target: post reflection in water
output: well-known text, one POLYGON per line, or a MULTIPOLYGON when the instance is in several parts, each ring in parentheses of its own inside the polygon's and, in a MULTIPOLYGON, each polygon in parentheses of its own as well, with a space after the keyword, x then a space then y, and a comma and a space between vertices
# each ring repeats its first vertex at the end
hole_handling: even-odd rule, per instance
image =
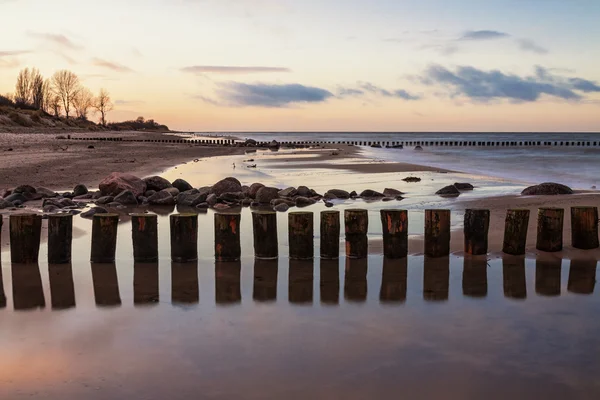
POLYGON ((536 293, 542 296, 560 296, 561 292, 561 269, 562 259, 556 259, 542 260, 538 259, 536 262, 536 274, 535 287, 536 293))
POLYGON ((35 264, 11 264, 13 298, 14 310, 27 310, 45 307, 45 301, 39 266, 37 263, 35 264))
POLYGON ((424 300, 431 301, 444 301, 448 300, 449 290, 449 256, 437 258, 425 257, 424 260, 423 296, 424 300))
POLYGON ((134 262, 134 269, 133 285, 134 295, 134 305, 154 305, 159 303, 159 266, 157 262, 144 263, 138 262, 134 262))
POLYGON ((571 260, 569 274, 567 290, 572 293, 589 295, 593 293, 595 289, 597 261, 595 260, 571 260))
POLYGON ((52 264, 48 265, 52 309, 68 309, 76 306, 74 284, 72 270, 72 265, 70 264, 52 264))
POLYGON ((473 256, 465 255, 463 263, 463 275, 462 279, 463 295, 470 297, 482 298, 487 296, 487 258, 484 256, 473 256))
POLYGON ((356 302, 362 302, 366 301, 367 295, 367 282, 368 260, 367 258, 359 259, 355 259, 346 257, 344 291, 344 296, 347 301, 356 302))
POLYGON ((241 261, 235 261, 233 262, 215 262, 215 299, 217 304, 236 304, 241 302, 241 289, 240 287, 241 261))
POLYGON ((255 259, 254 266, 253 298, 254 301, 261 302, 268 302, 275 301, 277 296, 278 261, 278 259, 265 260, 263 259, 255 259))
POLYGON ((171 295, 172 303, 193 304, 198 304, 199 299, 198 262, 194 261, 195 262, 181 263, 171 262, 171 295))
POLYGON ((525 258, 521 256, 507 256, 503 258, 503 282, 504 296, 508 298, 519 299, 526 299, 527 295, 525 267, 525 258))
POLYGON ((2 273, 1 262, 0 265, 0 308, 5 308, 6 306, 6 297, 4 289, 3 278, 2 273))
POLYGON ((289 278, 288 299, 290 303, 297 304, 311 304, 313 301, 313 288, 314 268, 314 264, 313 260, 289 260, 289 278))
POLYGON ((103 307, 120 306, 121 302, 116 267, 116 263, 91 263, 92 276, 93 282, 95 300, 96 306, 103 307))
POLYGON ((339 259, 334 259, 330 260, 326 259, 320 259, 320 300, 322 304, 329 305, 335 305, 339 304, 340 283, 339 274, 339 259))
POLYGON ((406 300, 407 282, 407 258, 397 259, 390 259, 384 256, 383 263, 382 280, 380 294, 380 302, 403 302, 406 300))

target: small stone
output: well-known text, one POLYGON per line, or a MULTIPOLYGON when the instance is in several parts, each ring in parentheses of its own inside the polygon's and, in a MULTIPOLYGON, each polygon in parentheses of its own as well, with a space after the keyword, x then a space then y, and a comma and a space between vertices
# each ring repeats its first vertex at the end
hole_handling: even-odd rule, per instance
POLYGON ((441 196, 444 197, 456 197, 460 195, 460 191, 453 185, 449 185, 437 191, 436 194, 441 196))
POLYGON ((114 201, 114 197, 112 196, 103 196, 96 200, 96 204, 106 204, 110 203, 114 201))
POLYGON ((11 192, 16 193, 29 193, 31 194, 36 193, 36 189, 33 187, 29 185, 21 185, 17 187, 11 192))
POLYGON ((14 207, 14 204, 2 198, 0 198, 0 209, 4 209, 14 207))
POLYGON ((174 197, 167 191, 168 189, 166 190, 162 190, 155 193, 155 194, 148 198, 148 203, 152 205, 175 205, 176 201, 174 197))
POLYGON ((208 205, 212 207, 213 206, 218 203, 218 198, 216 194, 211 194, 207 196, 206 201, 208 204, 208 205))
POLYGON ((293 197, 297 195, 297 189, 293 187, 289 187, 287 188, 282 190, 278 193, 280 197, 293 197))
POLYGON ((316 201, 312 199, 300 196, 295 198, 295 203, 297 207, 304 207, 312 205, 316 203, 316 201))
POLYGON ((223 204, 215 204, 213 208, 217 210, 222 210, 229 209, 230 207, 229 205, 223 204))
POLYGON ((403 179, 402 180, 408 183, 412 183, 421 182, 421 178, 415 177, 407 177, 403 179))
POLYGON ((310 189, 308 187, 304 186, 299 186, 297 189, 297 195, 299 196, 306 197, 310 197, 311 193, 310 189))
POLYGON ((393 197, 404 194, 404 193, 398 190, 390 188, 385 188, 383 192, 384 195, 388 197, 393 197))
POLYGON ((93 217, 93 215, 97 214, 108 213, 108 212, 105 208, 101 207, 95 207, 85 212, 81 213, 81 217, 84 218, 89 218, 93 217))
POLYGON ((329 208, 334 206, 335 205, 331 202, 326 201, 324 204, 326 205, 324 206, 329 208))
POLYGON ((257 194, 258 190, 265 186, 261 183, 254 183, 250 186, 248 194, 250 198, 255 199, 257 194))
POLYGON ((202 202, 204 203, 197 204, 195 207, 198 209, 207 209, 209 208, 209 204, 206 202, 202 202))
POLYGON ((369 189, 368 189, 361 192, 360 197, 371 198, 378 198, 385 197, 385 195, 376 191, 369 189))
POLYGON ((88 194, 88 190, 86 186, 82 184, 77 184, 73 190, 73 196, 76 197, 77 197, 88 194))
POLYGON ((278 204, 273 207, 274 211, 283 212, 284 212, 288 211, 290 207, 285 203, 281 203, 279 204, 278 204))
POLYGON ((339 189, 329 189, 325 194, 326 197, 329 192, 329 194, 333 194, 336 198, 343 199, 349 199, 350 197, 350 193, 346 191, 339 189))

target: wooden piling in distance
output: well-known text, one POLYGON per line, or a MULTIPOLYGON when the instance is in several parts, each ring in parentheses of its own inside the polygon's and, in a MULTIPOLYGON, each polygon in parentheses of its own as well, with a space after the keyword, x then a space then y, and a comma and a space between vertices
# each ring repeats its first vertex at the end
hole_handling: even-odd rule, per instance
POLYGON ((12 264, 24 264, 37 263, 38 261, 41 234, 42 216, 38 214, 14 214, 9 217, 11 260, 12 264))
POLYGON ((241 256, 240 227, 241 215, 236 213, 215 213, 214 218, 215 248, 215 260, 221 262, 228 262, 239 261, 241 256))
POLYGON ((368 239, 367 235, 368 229, 368 212, 364 209, 348 209, 344 211, 345 221, 346 256, 349 258, 358 259, 366 258, 368 255, 368 239))
POLYGON ((198 241, 198 214, 184 213, 186 214, 174 214, 170 216, 170 222, 171 258, 174 263, 185 263, 195 261, 198 259, 197 241, 198 241))
POLYGON ((134 261, 138 263, 150 263, 158 261, 158 217, 156 214, 136 213, 131 215, 132 227, 132 234, 134 261))
POLYGON ((537 237, 536 248, 541 251, 550 252, 554 252, 561 251, 563 246, 563 231, 564 209, 558 208, 540 208, 538 211, 538 216, 537 237))
POLYGON ((119 214, 110 214, 97 214, 93 216, 92 232, 91 255, 90 259, 92 263, 114 263, 115 259, 117 236, 117 231, 119 218, 119 214))
POLYGON ((323 259, 338 259, 340 250, 339 248, 340 240, 340 211, 322 211, 320 215, 320 257, 323 259))
POLYGON ((507 254, 516 255, 524 255, 525 253, 528 227, 530 211, 526 209, 509 209, 506 216, 503 246, 503 252, 507 254))
POLYGON ((48 216, 48 264, 66 264, 71 262, 72 254, 72 236, 73 214, 52 214, 48 216))
POLYGON ((468 209, 465 211, 464 224, 464 250, 466 254, 475 255, 482 255, 487 254, 488 246, 488 237, 490 214, 490 210, 478 209, 468 209))
POLYGON ((264 259, 273 259, 278 257, 277 221, 277 213, 270 211, 256 211, 252 213, 253 225, 253 235, 255 258, 264 259))
POLYGON ((408 251, 408 214, 406 210, 381 210, 380 213, 382 225, 383 239, 383 250, 385 258, 396 259, 407 257, 408 251))
POLYGON ((301 260, 309 260, 314 258, 314 239, 313 216, 313 212, 290 212, 288 215, 288 223, 289 257, 290 259, 301 260))
POLYGON ((588 250, 600 247, 598 235, 598 207, 571 207, 571 238, 573 248, 588 250))
POLYGON ((450 251, 450 221, 451 217, 450 210, 425 210, 425 233, 424 238, 425 242, 424 247, 424 252, 427 257, 444 257, 449 255, 450 251))

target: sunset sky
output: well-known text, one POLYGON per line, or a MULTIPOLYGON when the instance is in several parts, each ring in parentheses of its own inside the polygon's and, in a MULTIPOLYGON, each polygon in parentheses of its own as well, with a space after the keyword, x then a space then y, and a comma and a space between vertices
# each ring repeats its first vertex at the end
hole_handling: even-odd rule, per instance
POLYGON ((216 131, 572 131, 600 131, 600 0, 170 0, 0 0, 0 93, 13 92, 17 74, 23 67, 37 67, 46 77, 61 69, 71 69, 94 93, 103 87, 109 90, 116 105, 108 120, 130 119, 142 115, 181 130, 216 131))

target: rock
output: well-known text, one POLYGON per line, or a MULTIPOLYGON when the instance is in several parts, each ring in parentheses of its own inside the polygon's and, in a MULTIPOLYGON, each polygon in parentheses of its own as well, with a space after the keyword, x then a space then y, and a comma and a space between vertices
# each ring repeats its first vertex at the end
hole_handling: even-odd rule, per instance
POLYGON ((172 186, 176 188, 181 192, 185 192, 193 189, 193 187, 186 181, 182 179, 178 179, 173 182, 172 181, 172 186))
POLYGON ((328 199, 329 200, 337 199, 337 198, 333 193, 327 192, 326 194, 325 192, 324 198, 328 199))
POLYGON ((376 191, 368 189, 361 192, 360 197, 369 198, 380 198, 385 197, 385 195, 376 191))
POLYGON ((404 193, 398 190, 390 188, 385 188, 383 192, 384 195, 388 197, 395 197, 404 194, 404 193))
POLYGON ((219 196, 219 200, 224 201, 232 202, 236 202, 236 203, 242 200, 246 197, 242 192, 238 192, 236 193, 225 193, 219 196))
POLYGON ((60 208, 54 205, 49 204, 43 207, 43 212, 48 213, 53 213, 59 210, 60 210, 60 208))
POLYGON ((369 147, 376 148, 380 148, 382 147, 379 143, 375 143, 373 144, 369 147))
POLYGON ((99 188, 103 196, 115 196, 124 191, 131 191, 136 197, 143 194, 146 190, 146 183, 141 179, 133 175, 126 173, 114 172, 102 180, 99 185, 99 188))
POLYGON ((280 147, 280 143, 275 140, 272 140, 268 145, 267 147, 270 149, 279 149, 280 147))
POLYGON ((297 207, 304 207, 312 205, 316 203, 316 201, 312 199, 300 196, 295 198, 295 203, 297 207))
POLYGON ((112 196, 103 196, 96 200, 96 204, 106 204, 110 203, 114 201, 114 197, 112 196))
POLYGON ((350 198, 354 198, 358 197, 358 195, 356 191, 353 191, 349 193, 350 197, 350 198))
POLYGON ((148 198, 144 196, 138 196, 137 198, 138 204, 148 204, 148 198))
POLYGON ((100 191, 95 191, 92 196, 92 199, 96 200, 102 197, 102 195, 100 191))
POLYGON ((255 199, 257 194, 258 190, 265 186, 261 183, 254 183, 250 186, 248 194, 250 198, 255 199))
POLYGON ((299 196, 306 197, 310 197, 311 193, 309 188, 305 186, 299 186, 297 189, 297 193, 295 193, 299 196))
POLYGON ((73 215, 77 215, 82 213, 82 211, 80 210, 69 210, 69 214, 73 215))
POLYGON ((282 197, 293 197, 297 195, 297 189, 293 187, 289 187, 280 191, 279 192, 279 196, 282 197))
POLYGON ((106 205, 107 208, 116 208, 118 209, 125 208, 127 207, 121 204, 122 203, 115 202, 111 202, 106 205))
POLYGON ((283 212, 284 212, 288 211, 290 207, 288 204, 284 203, 279 203, 281 204, 278 204, 273 207, 274 211, 283 212))
POLYGON ((91 218, 96 214, 109 213, 107 212, 109 211, 102 207, 95 207, 81 214, 82 219, 83 218, 91 218))
POLYGON ((218 198, 216 194, 211 194, 207 196, 206 201, 210 207, 214 206, 218 202, 218 198))
POLYGON ((137 196, 129 190, 126 190, 115 196, 114 201, 123 205, 136 205, 138 204, 137 200, 137 196))
POLYGON ((225 204, 215 204, 213 208, 217 210, 225 210, 230 208, 230 206, 225 204))
POLYGON ((421 151, 424 149, 420 146, 418 144, 414 149, 414 150, 421 151))
POLYGON ((80 201, 91 202, 92 198, 92 194, 89 193, 84 195, 78 196, 73 198, 74 201, 80 201))
POLYGON ((268 204, 273 200, 278 198, 279 196, 279 189, 274 187, 261 187, 256 194, 256 201, 263 204, 268 204))
POLYGON ((62 197, 72 199, 74 197, 72 193, 70 192, 66 192, 62 194, 62 197))
POLYGON ((155 194, 148 198, 148 203, 152 205, 175 205, 176 201, 174 197, 166 190, 162 190, 155 193, 155 194))
POLYGON ((160 191, 164 189, 172 188, 173 187, 171 183, 167 180, 159 176, 151 176, 149 177, 143 179, 143 180, 146 184, 146 190, 151 190, 160 191))
POLYGON ((396 198, 393 197, 385 197, 381 199, 383 202, 387 202, 392 201, 396 198))
POLYGON ((73 190, 73 193, 74 197, 77 197, 88 194, 88 190, 86 186, 82 184, 77 184, 73 190))
POLYGON ((401 196, 397 196, 396 195, 395 200, 400 201, 404 199, 405 198, 401 196))
POLYGON ((219 196, 225 193, 232 192, 242 192, 241 183, 237 179, 232 177, 228 177, 218 182, 212 187, 210 192, 218 196, 219 196))
POLYGON ((29 185, 20 185, 13 190, 12 193, 22 193, 20 194, 27 193, 32 194, 36 193, 36 189, 33 187, 29 185))
POLYGON ((350 193, 349 193, 346 191, 339 189, 329 189, 325 194, 326 196, 328 192, 329 193, 333 194, 337 198, 342 199, 346 199, 350 198, 350 193))
POLYGON ((242 185, 242 193, 246 196, 244 197, 248 197, 249 195, 250 187, 246 185, 242 185))
POLYGON ((421 182, 421 178, 415 177, 407 177, 402 180, 409 183, 421 182))
POLYGON ((295 201, 290 199, 285 199, 279 198, 271 201, 271 205, 275 206, 281 204, 286 204, 291 207, 291 206, 295 206, 296 202, 295 201))
POLYGON ((179 190, 177 188, 171 187, 169 188, 163 189, 163 191, 167 192, 173 197, 177 197, 179 194, 179 190))
POLYGON ((573 194, 573 190, 567 186, 557 183, 548 182, 529 187, 525 189, 520 193, 523 195, 558 195, 573 194))
POLYGON ((207 198, 206 194, 194 193, 191 191, 187 192, 181 193, 177 196, 177 204, 183 206, 194 207, 201 203, 205 202, 207 198))
POLYGON ((324 206, 329 208, 334 206, 334 204, 330 202, 326 201, 324 204, 326 205, 324 206))
POLYGON ((250 206, 256 208, 261 206, 261 204, 255 201, 253 201, 250 206))
POLYGON ((93 149, 96 147, 92 145, 89 145, 88 144, 87 149, 93 149))
POLYGON ((25 196, 24 194, 17 192, 12 192, 14 193, 10 195, 3 199, 14 204, 15 202, 19 201, 21 204, 27 202, 28 200, 25 196))
POLYGON ((472 184, 468 183, 454 183, 454 186, 459 190, 473 190, 474 188, 474 186, 472 184))
POLYGON ((257 144, 256 140, 252 139, 246 139, 244 143, 247 146, 256 146, 257 144))
POLYGON ((55 192, 51 190, 44 187, 40 187, 36 188, 36 193, 40 194, 42 197, 43 198, 52 198, 57 196, 59 195, 55 192))
POLYGON ((7 199, 0 198, 0 209, 4 209, 14 207, 14 204, 9 201, 5 200, 7 199))
POLYGON ((436 194, 439 195, 446 197, 456 197, 460 195, 460 193, 458 189, 453 185, 449 185, 437 191, 436 194))
POLYGON ((207 209, 209 208, 209 204, 205 202, 201 203, 200 203, 197 205, 196 206, 197 209, 207 209))
POLYGON ((251 206, 252 202, 253 202, 252 199, 247 198, 243 200, 242 200, 241 204, 243 207, 247 207, 251 206))

